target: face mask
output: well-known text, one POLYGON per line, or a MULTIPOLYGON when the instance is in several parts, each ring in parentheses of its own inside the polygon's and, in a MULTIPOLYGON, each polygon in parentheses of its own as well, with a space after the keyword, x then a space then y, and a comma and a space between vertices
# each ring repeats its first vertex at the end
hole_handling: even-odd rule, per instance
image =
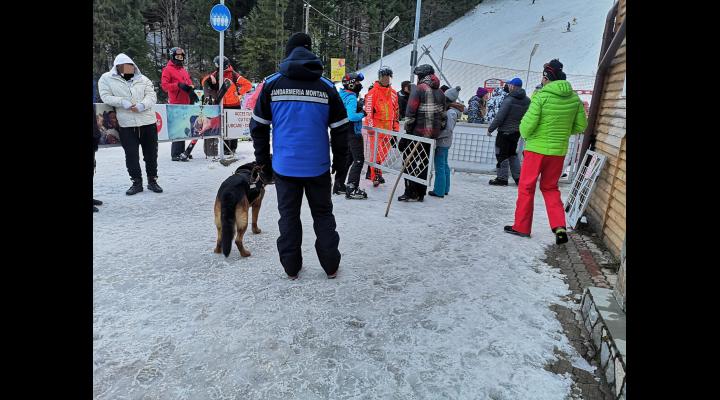
POLYGON ((509 88, 507 84, 505 86, 504 84, 503 90, 505 93, 509 93, 509 88))
POLYGON ((354 93, 359 94, 363 86, 359 83, 356 83, 353 89, 352 90, 354 93))
POLYGON ((129 81, 134 75, 134 73, 123 73, 121 76, 127 81, 129 81))

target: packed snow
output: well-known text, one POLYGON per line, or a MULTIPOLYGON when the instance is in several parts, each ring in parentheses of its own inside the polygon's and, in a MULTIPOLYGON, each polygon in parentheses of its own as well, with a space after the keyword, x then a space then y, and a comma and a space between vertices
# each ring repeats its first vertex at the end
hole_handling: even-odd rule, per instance
MULTIPOLYGON (((606 16, 613 4, 613 0, 537 0, 534 5, 530 0, 486 0, 445 27, 418 39, 418 58, 422 53, 422 45, 431 47, 431 54, 439 66, 443 47, 449 37, 454 38, 444 54, 443 58, 477 64, 522 70, 527 70, 531 51, 535 43, 540 44, 530 66, 530 71, 541 71, 543 64, 554 58, 558 58, 565 64, 565 74, 595 75, 597 67, 606 16), (570 32, 565 32, 568 22, 572 22, 570 32), (576 24, 572 24, 573 18, 576 18, 576 24)), ((410 78, 410 61, 412 43, 383 56, 383 63, 394 71, 393 87, 399 90, 401 82, 410 78)), ((473 95, 477 86, 482 86, 482 81, 474 82, 471 76, 466 76, 468 71, 460 69, 448 69, 445 74, 452 84, 464 87, 460 97, 464 102, 473 95)), ((364 85, 366 89, 376 77, 380 64, 379 60, 360 69, 372 81, 364 85)), ((508 79, 513 76, 488 76, 481 79, 493 78, 508 79)), ((419 62, 431 64, 429 57, 425 57, 419 62)), ((376 35, 369 39, 380 42, 380 38, 376 35)), ((394 36, 391 29, 386 35, 394 36)), ((524 80, 526 75, 522 73, 520 77, 524 80)), ((540 81, 531 83, 531 88, 540 81)), ((386 43, 393 40, 386 38, 386 43)))
POLYGON ((312 220, 305 200, 302 213, 304 267, 297 281, 289 281, 279 263, 276 245, 278 212, 274 185, 267 188, 259 219, 261 234, 246 233, 245 246, 253 255, 243 259, 235 246, 229 258, 213 253, 216 231, 213 220, 213 203, 219 185, 242 163, 253 160, 251 142, 241 142, 237 153, 241 161, 226 167, 204 158, 200 142, 190 163, 171 162, 169 143, 159 144, 159 182, 165 193, 145 191, 131 197, 123 194, 130 184, 121 148, 102 148, 96 153, 97 169, 94 179, 94 197, 105 202, 93 216, 93 394, 95 399, 561 399, 570 395, 572 379, 543 369, 556 359, 556 349, 570 355, 575 366, 590 368, 573 349, 549 305, 558 304, 574 307, 562 298, 570 293, 559 272, 542 262, 547 245, 554 245, 540 191, 536 194, 534 228, 531 240, 503 233, 503 225, 512 223, 517 186, 491 187, 487 183, 491 176, 456 172, 452 177, 450 195, 442 200, 427 196, 424 203, 393 203, 388 218, 383 215, 394 178, 376 189, 363 180, 369 200, 350 200, 333 195, 342 259, 337 280, 328 280, 315 255, 312 220))

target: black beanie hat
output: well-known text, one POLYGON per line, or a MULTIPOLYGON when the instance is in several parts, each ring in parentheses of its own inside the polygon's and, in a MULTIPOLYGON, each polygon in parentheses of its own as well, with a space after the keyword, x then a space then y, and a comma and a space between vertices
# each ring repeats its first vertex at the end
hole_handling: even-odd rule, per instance
POLYGON ((543 68, 543 76, 547 78, 547 79, 551 81, 560 80, 565 80, 566 76, 562 69, 563 69, 563 65, 558 59, 554 59, 545 64, 543 68))
POLYGON ((286 44, 285 56, 288 57, 290 53, 294 48, 299 47, 303 47, 312 52, 311 45, 311 40, 310 36, 305 33, 301 32, 297 32, 292 35, 289 39, 287 45, 286 44))

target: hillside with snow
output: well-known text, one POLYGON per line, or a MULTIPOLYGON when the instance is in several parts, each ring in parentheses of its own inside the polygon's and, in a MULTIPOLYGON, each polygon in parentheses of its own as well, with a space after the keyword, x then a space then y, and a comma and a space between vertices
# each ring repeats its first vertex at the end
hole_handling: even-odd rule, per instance
MULTIPOLYGON (((534 44, 538 43, 539 47, 532 59, 530 70, 538 72, 530 75, 530 88, 538 84, 543 64, 553 58, 559 58, 575 89, 592 89, 592 77, 574 77, 571 75, 595 75, 606 15, 613 4, 613 0, 536 0, 534 5, 531 0, 486 0, 444 28, 422 37, 418 40, 418 57, 422 52, 422 45, 431 47, 431 54, 439 66, 443 46, 449 38, 454 38, 445 53, 443 67, 446 76, 452 85, 459 85, 463 88, 460 98, 466 102, 485 79, 493 78, 508 79, 518 75, 525 82, 530 53, 534 44), (460 63, 449 60, 513 69, 518 71, 505 71, 460 63), (571 23, 571 31, 566 33, 567 23, 571 23), (514 76, 495 76, 509 73, 514 76), (576 18, 576 25, 571 22, 576 18)), ((411 69, 409 64, 412 48, 411 44, 384 56, 383 64, 391 67, 394 72, 393 86, 399 90, 401 82, 410 78, 411 69)), ((375 80, 380 64, 379 60, 360 69, 366 77, 365 88, 375 80)), ((432 64, 426 55, 418 62, 432 64)), ((393 36, 392 29, 388 34, 393 36)))

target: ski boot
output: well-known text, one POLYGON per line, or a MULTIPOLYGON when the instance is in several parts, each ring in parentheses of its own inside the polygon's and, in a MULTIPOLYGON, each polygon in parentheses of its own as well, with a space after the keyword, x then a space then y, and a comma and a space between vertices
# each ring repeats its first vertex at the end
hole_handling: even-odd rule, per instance
POLYGON ((126 195, 133 195, 135 194, 143 191, 142 180, 141 178, 135 178, 137 179, 132 179, 133 185, 126 191, 126 195))
POLYGON ((398 201, 413 202, 423 202, 424 200, 424 196, 422 195, 411 195, 406 193, 398 197, 398 201))
POLYGON ((495 186, 508 186, 508 181, 497 178, 494 179, 489 181, 489 184, 495 186))
POLYGON ((346 199, 367 199, 367 193, 363 190, 358 187, 354 187, 356 186, 352 183, 350 183, 347 185, 346 194, 346 199))
POLYGON ((187 162, 189 161, 189 157, 184 153, 182 153, 178 156, 180 160, 180 161, 187 162))
POLYGON ((162 193, 163 189, 158 185, 156 181, 157 177, 148 177, 148 183, 147 188, 152 191, 156 193, 162 193))
POLYGON ((381 183, 379 175, 376 175, 374 179, 373 180, 373 187, 378 187, 381 183))
POLYGON ((93 206, 98 206, 103 204, 103 202, 99 200, 93 199, 93 206))
POLYGON ((568 241, 568 237, 567 232, 565 227, 558 227, 552 230, 555 233, 556 237, 556 244, 558 245, 569 242, 568 241))
POLYGON ((332 193, 335 195, 342 194, 347 192, 347 188, 345 184, 338 182, 336 182, 334 183, 332 193))
POLYGON ((518 236, 530 238, 530 234, 527 234, 519 232, 513 229, 512 226, 505 226, 503 230, 507 233, 513 234, 518 236))

